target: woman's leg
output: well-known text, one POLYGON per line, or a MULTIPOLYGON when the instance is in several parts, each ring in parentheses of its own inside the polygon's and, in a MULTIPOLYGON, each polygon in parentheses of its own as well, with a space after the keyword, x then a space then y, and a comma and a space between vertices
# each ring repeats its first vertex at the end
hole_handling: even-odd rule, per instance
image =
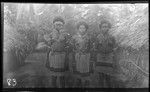
POLYGON ((66 79, 66 87, 72 88, 73 86, 74 88, 74 84, 75 80, 72 74, 71 76, 67 76, 66 79))
POLYGON ((49 59, 50 49, 47 53, 47 57, 45 65, 47 69, 48 67, 49 69, 50 64, 49 66, 50 62, 49 64, 49 59))
POLYGON ((65 76, 60 76, 59 79, 60 83, 59 81, 60 84, 59 84, 61 88, 65 88, 65 76))
POLYGON ((84 81, 84 87, 87 88, 90 86, 90 79, 89 81, 88 79, 84 81))
POLYGON ((76 83, 76 87, 82 87, 82 79, 81 78, 77 78, 76 83))
POLYGON ((99 83, 99 87, 103 88, 105 86, 104 82, 106 81, 104 81, 105 77, 104 73, 99 73, 99 81, 98 79, 99 83))
POLYGON ((105 74, 105 78, 106 86, 107 87, 111 88, 112 86, 111 80, 111 76, 105 74))
POLYGON ((51 80, 52 78, 51 82, 52 80, 52 87, 57 87, 57 76, 52 76, 51 80))

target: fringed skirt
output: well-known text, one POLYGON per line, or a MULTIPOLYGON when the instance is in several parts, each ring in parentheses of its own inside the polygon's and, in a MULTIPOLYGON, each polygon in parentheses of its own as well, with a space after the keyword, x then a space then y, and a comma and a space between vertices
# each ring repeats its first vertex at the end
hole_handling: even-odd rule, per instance
POLYGON ((91 75, 91 71, 90 73, 92 66, 90 60, 90 53, 84 53, 86 54, 80 53, 76 53, 75 56, 75 67, 74 65, 75 69, 74 67, 74 73, 77 79, 76 80, 76 86, 81 87, 86 87, 87 85, 90 86, 91 80, 90 81, 91 77, 90 79, 91 75))
POLYGON ((85 74, 89 74, 90 72, 90 54, 88 53, 84 54, 80 53, 76 53, 75 56, 75 64, 76 62, 75 67, 75 71, 79 74, 84 75, 85 74))
POLYGON ((65 87, 66 84, 65 83, 67 74, 69 74, 65 71, 67 71, 68 63, 67 65, 68 61, 67 63, 68 60, 66 58, 66 53, 64 52, 51 52, 49 55, 49 67, 50 71, 51 79, 52 86, 61 88, 65 87))
POLYGON ((113 87, 114 83, 113 84, 114 77, 115 79, 116 72, 114 64, 115 64, 114 58, 113 55, 114 57, 113 53, 107 54, 108 55, 104 54, 100 54, 100 52, 97 56, 97 61, 95 63, 95 71, 98 76, 97 79, 98 77, 98 84, 99 82, 98 86, 103 88, 104 87, 113 87))
POLYGON ((115 72, 114 69, 114 63, 115 65, 114 61, 115 62, 114 60, 113 53, 107 54, 108 55, 99 53, 98 55, 97 53, 97 61, 95 63, 95 71, 98 72, 106 74, 111 75, 113 76, 115 72))
POLYGON ((60 75, 64 75, 63 71, 64 73, 66 70, 66 66, 65 68, 66 62, 66 58, 65 60, 66 56, 66 53, 64 52, 53 52, 49 54, 49 65, 51 72, 51 74, 54 74, 58 76, 60 75))

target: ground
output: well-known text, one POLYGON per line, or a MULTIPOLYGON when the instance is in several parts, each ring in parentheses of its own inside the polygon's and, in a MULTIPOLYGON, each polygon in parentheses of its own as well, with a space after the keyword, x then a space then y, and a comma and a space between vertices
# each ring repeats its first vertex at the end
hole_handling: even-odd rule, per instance
MULTIPOLYGON (((45 65, 46 57, 46 53, 32 53, 32 54, 28 56, 25 62, 26 62, 26 64, 14 72, 8 73, 4 75, 4 80, 3 78, 4 83, 4 87, 9 87, 6 80, 9 78, 15 78, 17 82, 17 85, 15 87, 27 88, 34 87, 32 88, 37 87, 52 87, 51 82, 51 77, 50 79, 51 73, 51 71, 46 68, 45 65)), ((91 85, 97 85, 97 78, 94 74, 91 78, 94 84, 91 85)), ((142 87, 148 87, 148 80, 146 77, 142 85, 142 87)), ((72 78, 70 82, 74 82, 72 80, 72 78)), ((69 78, 68 79, 69 81, 69 78)))

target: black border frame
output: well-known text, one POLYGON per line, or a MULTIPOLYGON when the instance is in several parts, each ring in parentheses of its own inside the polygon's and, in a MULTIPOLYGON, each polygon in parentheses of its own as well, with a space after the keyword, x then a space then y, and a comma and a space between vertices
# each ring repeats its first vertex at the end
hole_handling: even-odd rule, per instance
MULTIPOLYGON (((1 71, 2 77, 1 76, 2 84, 1 82, 2 86, 2 90, 0 91, 47 91, 51 90, 58 91, 75 91, 75 92, 79 91, 94 92, 105 92, 103 91, 108 92, 125 92, 123 91, 128 92, 149 92, 149 88, 3 88, 3 31, 0 32, 2 32, 1 35, 1 41, 2 45, 1 49, 2 53, 1 60, 2 60, 1 62, 2 68, 1 66, 2 73, 1 71)), ((49 3, 56 4, 58 3, 63 4, 71 4, 69 3, 74 4, 94 4, 101 3, 99 4, 110 3, 108 4, 113 3, 118 3, 116 4, 123 3, 133 3, 131 4, 136 3, 148 3, 149 5, 149 1, 147 0, 124 0, 118 1, 110 0, 104 1, 100 0, 94 1, 77 1, 79 2, 75 1, 62 0, 56 1, 58 0, 52 1, 47 1, 49 0, 45 1, 46 0, 38 1, 28 1, 30 0, 24 1, 19 0, 13 1, 8 1, 2 0, 1 5, 1 30, 3 30, 3 24, 4 26, 3 17, 3 3, 40 3, 45 4, 49 3)))

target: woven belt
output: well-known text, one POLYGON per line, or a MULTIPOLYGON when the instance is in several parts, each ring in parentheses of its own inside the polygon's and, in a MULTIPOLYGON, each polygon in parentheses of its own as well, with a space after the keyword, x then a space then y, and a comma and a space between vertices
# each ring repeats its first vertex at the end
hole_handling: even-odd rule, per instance
POLYGON ((113 68, 113 64, 112 63, 100 62, 96 62, 96 64, 95 62, 96 66, 100 66, 111 67, 113 68))
POLYGON ((49 54, 54 55, 61 54, 65 54, 65 52, 63 51, 53 51, 49 54))

